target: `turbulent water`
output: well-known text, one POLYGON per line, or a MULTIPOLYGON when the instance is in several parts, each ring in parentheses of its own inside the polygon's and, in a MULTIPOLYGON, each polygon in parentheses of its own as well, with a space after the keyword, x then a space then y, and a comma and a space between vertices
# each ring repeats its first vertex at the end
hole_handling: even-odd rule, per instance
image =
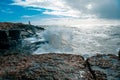
POLYGON ((38 37, 36 38, 32 38, 27 40, 33 42, 44 40, 49 42, 47 43, 36 45, 40 47, 36 49, 34 52, 34 54, 38 54, 51 52, 64 53, 79 54, 84 56, 88 56, 93 55, 98 53, 103 54, 117 54, 117 52, 120 48, 120 26, 110 26, 106 25, 108 26, 70 26, 66 27, 62 26, 48 26, 45 31, 39 33, 38 31, 37 35, 38 33, 38 37))

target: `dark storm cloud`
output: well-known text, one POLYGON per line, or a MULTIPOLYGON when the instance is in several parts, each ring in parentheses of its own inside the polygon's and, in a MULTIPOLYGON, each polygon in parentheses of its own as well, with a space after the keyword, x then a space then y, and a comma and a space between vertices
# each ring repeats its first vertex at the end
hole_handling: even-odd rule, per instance
POLYGON ((78 9, 80 11, 85 14, 88 14, 95 15, 99 18, 114 19, 120 19, 120 0, 75 0, 77 1, 73 0, 66 0, 66 3, 74 9, 78 9), (90 4, 91 6, 92 4, 92 9, 87 9, 86 6, 90 4))
POLYGON ((104 0, 106 1, 102 1, 95 5, 93 9, 93 13, 94 13, 101 18, 115 19, 120 19, 120 0, 104 0))

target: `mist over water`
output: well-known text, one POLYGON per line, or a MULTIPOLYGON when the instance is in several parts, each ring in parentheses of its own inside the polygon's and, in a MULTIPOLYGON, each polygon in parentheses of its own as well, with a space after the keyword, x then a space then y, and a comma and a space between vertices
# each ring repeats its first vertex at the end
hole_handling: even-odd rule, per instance
POLYGON ((40 44, 40 46, 35 52, 34 50, 34 54, 38 54, 51 52, 55 53, 64 53, 79 54, 85 56, 91 56, 98 53, 103 54, 117 54, 117 51, 120 47, 120 26, 71 26, 65 27, 59 26, 48 26, 44 32, 38 34, 43 37, 42 38, 47 41, 48 41, 48 43, 42 44, 40 44))

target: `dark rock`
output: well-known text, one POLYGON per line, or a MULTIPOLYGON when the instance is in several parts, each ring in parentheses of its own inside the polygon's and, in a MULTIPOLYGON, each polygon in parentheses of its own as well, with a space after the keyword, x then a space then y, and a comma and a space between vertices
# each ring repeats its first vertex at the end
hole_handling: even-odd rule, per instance
POLYGON ((120 51, 119 49, 118 56, 120 60, 120 51))
POLYGON ((0 41, 8 41, 8 37, 6 31, 1 30, 0 33, 0 41))
POLYGON ((9 42, 8 37, 6 31, 0 31, 0 49, 9 49, 9 42))
POLYGON ((94 71, 96 78, 96 80, 108 80, 106 74, 104 72, 97 70, 95 71, 94 71))
POLYGON ((89 62, 88 59, 85 61, 86 67, 90 73, 92 77, 92 79, 96 80, 96 76, 95 71, 93 71, 89 62))
POLYGON ((17 40, 21 39, 21 35, 19 34, 21 34, 21 30, 9 30, 9 36, 11 40, 17 40))
MULTIPOLYGON (((108 55, 97 55, 90 58, 88 60, 91 66, 92 70, 93 70, 97 71, 95 70, 100 71, 105 74, 104 75, 104 77, 106 73, 107 80, 120 80, 120 62, 118 56, 110 54, 108 55)), ((103 79, 98 79, 101 80, 105 80, 103 79)))
POLYGON ((22 31, 18 30, 0 30, 0 49, 10 49, 11 47, 15 47, 20 44, 21 44, 21 39, 20 32, 22 31))
MULTIPOLYGON (((5 53, 7 51, 12 49, 15 50, 13 49, 21 48, 22 50, 22 42, 23 38, 26 38, 31 37, 35 35, 36 35, 37 28, 39 30, 43 30, 45 29, 37 26, 25 24, 19 23, 14 23, 4 22, 0 22, 0 55, 5 53)), ((44 45, 44 42, 40 42, 43 43, 44 45)), ((39 44, 38 42, 37 44, 39 44)))
POLYGON ((36 27, 36 29, 41 30, 46 30, 44 28, 40 27, 36 27))

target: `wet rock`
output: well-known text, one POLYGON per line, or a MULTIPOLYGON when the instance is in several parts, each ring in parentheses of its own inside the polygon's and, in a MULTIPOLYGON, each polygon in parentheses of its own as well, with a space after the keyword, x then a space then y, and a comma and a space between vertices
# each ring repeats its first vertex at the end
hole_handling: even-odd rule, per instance
POLYGON ((0 33, 0 41, 8 41, 8 37, 6 31, 1 30, 0 33))
MULTIPOLYGON (((103 54, 105 55, 99 55, 101 54, 94 56, 90 58, 88 59, 90 60, 88 60, 91 66, 92 70, 93 70, 97 71, 95 70, 100 71, 105 74, 104 75, 104 77, 106 73, 107 80, 120 80, 120 62, 118 56, 110 54, 108 55, 103 54)), ((101 79, 99 80, 103 80, 105 79, 101 79)), ((95 74, 97 75, 96 72, 95 74)))
POLYGON ((31 55, 27 56, 21 55, 12 55, 1 57, 0 58, 1 61, 0 62, 1 63, 0 68, 0 75, 3 79, 14 80, 45 80, 83 80, 86 78, 82 75, 87 72, 85 71, 86 69, 84 65, 84 61, 82 57, 78 55, 62 54, 44 54, 40 55, 31 55))
POLYGON ((16 48, 18 46, 19 48, 21 44, 22 46, 22 43, 20 33, 22 31, 18 30, 0 30, 0 53, 3 54, 8 50, 10 50, 12 48, 16 48), (5 52, 5 50, 6 50, 6 51, 5 52))
POLYGON ((6 31, 0 31, 0 49, 9 49, 9 45, 8 38, 6 31))
POLYGON ((84 80, 108 80, 106 74, 98 70, 96 70, 94 71, 95 75, 96 78, 94 78, 92 74, 88 71, 84 74, 84 75, 86 79, 84 80))
POLYGON ((120 51, 119 49, 118 56, 120 60, 120 51))
POLYGON ((19 34, 21 34, 21 30, 9 30, 9 36, 11 39, 12 40, 17 40, 21 39, 21 35, 19 34))
MULTIPOLYGON (((23 49, 24 48, 22 43, 24 38, 32 37, 33 36, 37 35, 36 32, 37 31, 43 30, 45 29, 37 26, 25 24, 19 23, 14 23, 4 22, 0 22, 0 55, 4 55, 5 52, 5 54, 9 51, 16 50, 21 48, 21 50, 22 50, 26 51, 23 49)), ((44 42, 40 42, 43 43, 44 45, 44 42)), ((37 43, 35 44, 40 44, 38 43, 37 43)), ((30 47, 29 50, 31 49, 30 47)))
MULTIPOLYGON (((81 66, 76 64, 81 64, 81 65, 85 62, 84 61, 81 57, 76 55, 77 56, 69 55, 65 55, 53 54, 49 54, 47 55, 43 55, 39 56, 39 59, 37 55, 35 56, 34 57, 35 60, 37 57, 37 61, 36 59, 33 63, 32 61, 32 66, 26 70, 25 74, 29 74, 30 79, 39 79, 39 78, 43 80, 58 80, 56 79, 63 80, 78 80, 82 77, 78 76, 81 74, 77 72, 82 71, 79 69, 83 69, 84 64, 83 66, 81 66)), ((24 75, 25 78, 24 72, 22 75, 24 75)), ((85 70, 85 67, 84 68, 85 70)))

